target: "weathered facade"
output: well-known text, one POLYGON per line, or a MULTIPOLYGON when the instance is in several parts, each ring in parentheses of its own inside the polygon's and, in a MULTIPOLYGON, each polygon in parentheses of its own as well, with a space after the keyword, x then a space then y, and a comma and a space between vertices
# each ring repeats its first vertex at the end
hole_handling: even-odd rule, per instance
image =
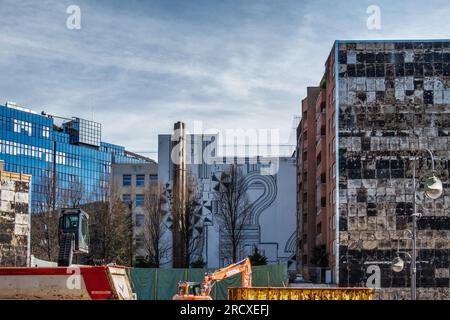
POLYGON ((30 236, 29 190, 30 191, 31 176, 29 175, 7 172, 3 171, 3 162, 0 161, 0 259, 0 266, 5 267, 21 267, 28 265, 30 249, 29 243, 30 236))
MULTIPOLYGON (((327 104, 327 110, 336 101, 335 115, 331 121, 336 123, 335 133, 336 141, 336 210, 337 240, 335 244, 336 256, 333 260, 336 266, 335 281, 341 286, 366 286, 373 282, 371 276, 379 269, 381 290, 380 296, 387 298, 409 298, 410 276, 410 262, 402 272, 396 273, 391 270, 391 260, 398 255, 408 261, 403 252, 411 253, 412 240, 408 230, 412 230, 412 216, 414 191, 412 187, 412 162, 416 159, 418 186, 430 175, 431 162, 427 153, 420 153, 415 158, 416 150, 428 148, 436 155, 436 173, 444 183, 444 194, 437 201, 425 200, 419 189, 417 207, 422 216, 418 220, 417 253, 417 276, 418 298, 449 298, 450 207, 450 193, 447 186, 449 172, 450 138, 450 41, 337 41, 329 57, 325 76, 327 91, 336 83, 336 88, 327 104)), ((332 202, 326 205, 332 207, 332 202)))

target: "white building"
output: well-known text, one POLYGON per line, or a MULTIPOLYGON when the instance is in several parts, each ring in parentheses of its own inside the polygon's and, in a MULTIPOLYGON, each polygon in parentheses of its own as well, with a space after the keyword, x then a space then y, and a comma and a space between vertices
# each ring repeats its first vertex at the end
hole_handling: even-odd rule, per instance
MULTIPOLYGON (((231 163, 241 163, 248 189, 248 198, 253 204, 253 210, 251 223, 245 229, 244 241, 239 249, 240 259, 252 254, 255 246, 268 258, 268 263, 286 263, 294 269, 296 245, 296 174, 295 157, 265 158, 258 157, 225 159, 217 157, 216 152, 217 135, 208 135, 197 134, 186 136, 187 145, 186 170, 197 178, 197 184, 203 194, 197 215, 197 226, 196 231, 201 235, 203 240, 201 245, 202 259, 206 262, 208 267, 214 268, 221 267, 229 263, 219 249, 223 245, 220 226, 215 216, 217 208, 214 198, 214 187, 220 183, 221 173, 231 163), (272 174, 266 173, 272 169, 272 174)), ((165 134, 158 137, 158 178, 165 186, 169 193, 172 186, 172 163, 171 159, 172 147, 171 135, 165 134)))

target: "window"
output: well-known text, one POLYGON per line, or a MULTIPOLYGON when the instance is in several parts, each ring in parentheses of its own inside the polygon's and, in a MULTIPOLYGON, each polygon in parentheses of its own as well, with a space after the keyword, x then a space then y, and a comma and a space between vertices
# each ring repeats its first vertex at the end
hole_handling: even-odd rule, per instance
POLYGON ((85 215, 81 215, 81 225, 80 246, 87 248, 89 247, 89 242, 88 221, 85 215))
POLYGON ((158 179, 158 178, 157 174, 150 174, 149 177, 150 184, 157 183, 158 179))
POLYGON ((123 175, 123 186, 131 186, 131 175, 123 175))
POLYGON ((144 186, 145 184, 145 175, 137 175, 136 178, 136 186, 144 186))
POLYGON ((333 164, 332 169, 332 176, 331 174, 332 178, 334 178, 336 177, 336 164, 333 164))
POLYGON ((42 136, 46 138, 49 138, 50 136, 50 129, 51 128, 47 127, 44 126, 42 130, 42 136))
POLYGON ((123 194, 122 197, 122 202, 126 205, 127 205, 131 204, 131 195, 129 194, 123 194))
POLYGON ((136 207, 142 207, 144 203, 144 195, 142 194, 137 194, 136 197, 136 207))
POLYGON ((139 250, 139 248, 143 248, 144 246, 144 237, 143 235, 139 235, 137 236, 136 237, 136 246, 139 250))
POLYGON ((335 112, 333 111, 331 118, 331 126, 334 130, 335 126, 335 120, 336 122, 335 116, 335 112))
POLYGON ((144 215, 140 214, 137 214, 136 217, 136 226, 143 226, 144 224, 144 215))

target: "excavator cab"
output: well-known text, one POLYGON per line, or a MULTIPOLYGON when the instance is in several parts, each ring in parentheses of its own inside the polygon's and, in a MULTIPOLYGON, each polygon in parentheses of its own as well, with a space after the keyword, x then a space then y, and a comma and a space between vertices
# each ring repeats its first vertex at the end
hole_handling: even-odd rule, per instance
POLYGON ((84 253, 89 253, 89 217, 87 213, 78 208, 61 209, 61 215, 59 219, 59 243, 58 266, 70 266, 72 263, 73 254, 84 253))
POLYGON ((194 295, 196 296, 201 295, 202 292, 201 283, 195 282, 187 282, 180 284, 178 290, 179 291, 178 293, 182 295, 194 295))
POLYGON ((177 294, 172 298, 175 300, 211 300, 211 297, 203 295, 204 291, 202 288, 202 283, 196 282, 183 282, 178 284, 178 290, 177 294))

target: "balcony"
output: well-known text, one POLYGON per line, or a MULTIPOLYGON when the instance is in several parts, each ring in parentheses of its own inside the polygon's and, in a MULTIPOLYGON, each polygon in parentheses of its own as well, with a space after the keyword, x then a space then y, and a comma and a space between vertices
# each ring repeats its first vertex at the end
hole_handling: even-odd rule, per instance
POLYGON ((322 209, 319 205, 316 210, 316 214, 317 216, 321 215, 322 211, 322 209))
POLYGON ((322 233, 318 234, 317 233, 315 240, 315 244, 316 246, 324 244, 324 238, 322 233))
POLYGON ((316 154, 321 151, 322 139, 319 135, 318 137, 320 137, 320 138, 316 140, 316 154))
POLYGON ((304 137, 301 143, 302 143, 302 149, 304 150, 308 150, 308 141, 307 137, 304 137))

